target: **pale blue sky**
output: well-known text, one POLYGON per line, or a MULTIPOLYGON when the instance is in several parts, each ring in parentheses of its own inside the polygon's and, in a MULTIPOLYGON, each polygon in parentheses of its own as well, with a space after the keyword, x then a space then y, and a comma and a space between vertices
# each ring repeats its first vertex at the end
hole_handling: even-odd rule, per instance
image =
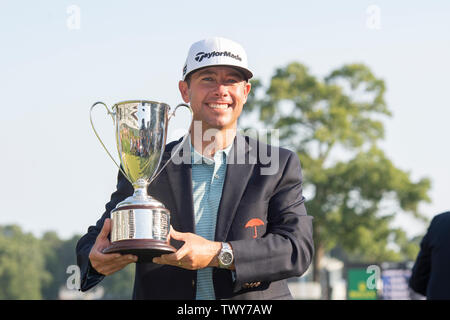
MULTIPOLYGON (((115 187, 117 171, 96 139, 89 125, 89 108, 96 101, 101 100, 109 104, 128 99, 146 99, 163 101, 173 106, 182 101, 176 88, 188 48, 192 42, 211 36, 223 36, 239 42, 246 48, 251 69, 266 84, 275 69, 292 61, 303 62, 319 77, 346 63, 361 62, 367 64, 377 76, 385 80, 387 87, 386 99, 394 118, 386 120, 386 138, 381 146, 397 166, 412 173, 414 180, 427 175, 432 179, 431 203, 420 207, 429 217, 449 209, 448 198, 450 187, 450 152, 447 147, 449 110, 448 85, 450 46, 450 2, 444 1, 280 1, 4 1, 0 2, 0 88, 3 114, 0 120, 3 153, 0 162, 2 171, 0 224, 16 223, 37 235, 53 229, 64 239, 75 233, 84 233, 100 216, 115 187), (380 29, 367 28, 367 7, 375 4, 380 10, 380 29), (80 29, 71 30, 66 24, 73 17, 66 9, 75 4, 80 10, 80 29)), ((100 110, 95 114, 98 129, 111 149, 114 140, 112 123, 100 110)), ((411 235, 422 233, 427 226, 405 217, 400 217, 395 222, 406 228, 411 235)), ((171 125, 171 134, 187 126, 188 112, 181 112, 171 125)))

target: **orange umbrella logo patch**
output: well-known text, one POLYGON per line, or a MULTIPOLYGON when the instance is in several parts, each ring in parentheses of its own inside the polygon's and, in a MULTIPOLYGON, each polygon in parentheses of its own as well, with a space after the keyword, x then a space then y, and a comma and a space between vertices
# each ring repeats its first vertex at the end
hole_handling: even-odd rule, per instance
POLYGON ((253 238, 257 238, 257 226, 261 226, 265 224, 264 223, 261 219, 257 218, 253 218, 246 223, 245 228, 248 228, 253 227, 254 229, 254 233, 253 238))

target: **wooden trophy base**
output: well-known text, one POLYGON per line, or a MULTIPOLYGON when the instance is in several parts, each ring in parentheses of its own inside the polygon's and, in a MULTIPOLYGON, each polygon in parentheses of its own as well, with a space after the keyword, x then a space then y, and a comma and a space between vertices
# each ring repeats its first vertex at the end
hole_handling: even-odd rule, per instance
POLYGON ((138 263, 145 262, 152 262, 153 257, 158 257, 164 254, 169 254, 174 252, 177 250, 175 248, 165 242, 160 240, 146 239, 123 239, 125 240, 120 240, 113 243, 102 251, 106 254, 111 253, 119 253, 123 255, 128 254, 132 254, 138 257, 138 263))

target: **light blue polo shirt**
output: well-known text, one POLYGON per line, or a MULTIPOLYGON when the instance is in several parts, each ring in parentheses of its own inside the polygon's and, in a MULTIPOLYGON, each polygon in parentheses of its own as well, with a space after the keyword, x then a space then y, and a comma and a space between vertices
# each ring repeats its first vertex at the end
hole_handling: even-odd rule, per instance
MULTIPOLYGON (((193 198, 195 221, 195 233, 209 240, 214 241, 218 209, 220 203, 227 166, 227 157, 233 144, 230 144, 227 148, 215 152, 213 159, 205 157, 195 150, 191 143, 192 182, 193 192, 193 198)), ((197 271, 196 300, 215 300, 215 296, 212 275, 213 267, 208 267, 197 271)))

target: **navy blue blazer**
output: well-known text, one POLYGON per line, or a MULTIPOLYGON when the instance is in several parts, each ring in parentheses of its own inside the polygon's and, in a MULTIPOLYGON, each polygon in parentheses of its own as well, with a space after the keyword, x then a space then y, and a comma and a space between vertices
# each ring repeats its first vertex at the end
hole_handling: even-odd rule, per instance
POLYGON ((444 212, 434 217, 431 222, 427 232, 421 242, 420 251, 416 260, 409 283, 410 287, 415 291, 427 297, 427 299, 450 299, 450 212, 444 212))
MULTIPOLYGON (((299 159, 295 153, 283 148, 272 147, 245 136, 237 134, 229 155, 221 202, 219 206, 216 226, 215 241, 230 243, 234 251, 235 277, 234 281, 230 270, 214 268, 213 275, 214 290, 217 299, 292 299, 285 279, 302 275, 310 265, 313 256, 312 217, 307 215, 302 194, 302 177, 299 159), (246 159, 245 163, 237 160, 237 150, 243 150, 246 159), (264 170, 273 171, 272 174, 262 174, 264 170)), ((171 224, 178 231, 195 233, 194 212, 192 193, 192 172, 189 155, 186 162, 179 164, 170 161, 162 172, 149 187, 149 193, 164 204, 171 211, 171 224)), ((152 263, 137 263, 136 267, 133 299, 195 299, 196 281, 197 272, 176 267, 156 265, 152 263)), ((119 171, 117 188, 106 205, 106 211, 94 226, 89 227, 87 234, 80 239, 76 248, 78 264, 81 270, 81 291, 87 290, 101 281, 103 276, 95 271, 90 264, 88 255, 103 225, 104 219, 110 217, 110 212, 117 204, 133 193, 133 187, 119 171)), ((172 150, 181 140, 167 144, 163 157, 162 164, 169 159, 172 150)), ((178 249, 183 243, 172 239, 171 244, 178 249)), ((187 139, 183 150, 190 150, 187 139)), ((182 150, 180 155, 185 156, 182 150)))

